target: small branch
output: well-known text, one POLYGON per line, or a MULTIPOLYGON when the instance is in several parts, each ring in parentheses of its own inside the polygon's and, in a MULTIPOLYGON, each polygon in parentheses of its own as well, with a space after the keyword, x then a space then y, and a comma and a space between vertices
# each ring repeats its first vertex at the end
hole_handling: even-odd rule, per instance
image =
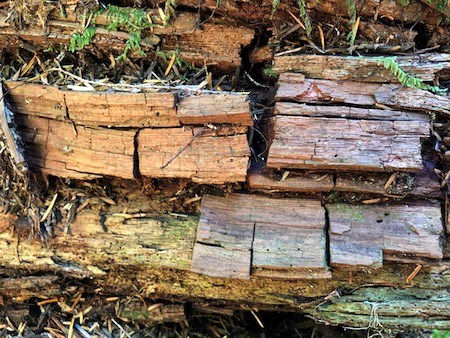
POLYGON ((201 135, 205 130, 205 127, 203 127, 198 131, 196 132, 186 145, 183 146, 168 162, 161 167, 161 169, 163 169, 165 168, 179 156, 187 147, 191 145, 191 144, 197 136, 201 135))

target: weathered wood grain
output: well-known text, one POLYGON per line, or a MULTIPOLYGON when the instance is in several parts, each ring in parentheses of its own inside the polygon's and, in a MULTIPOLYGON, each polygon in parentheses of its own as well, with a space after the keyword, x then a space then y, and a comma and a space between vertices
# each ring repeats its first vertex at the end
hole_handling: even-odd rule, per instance
POLYGON ((439 204, 408 204, 398 205, 361 205, 331 204, 326 206, 329 213, 330 227, 329 232, 331 265, 338 266, 370 266, 379 267, 383 265, 383 260, 403 261, 414 259, 430 259, 439 260, 443 258, 443 250, 441 240, 443 232, 441 209, 439 204))
POLYGON ((415 121, 386 121, 352 120, 337 118, 315 118, 295 116, 280 116, 275 116, 274 127, 274 136, 267 160, 267 166, 273 168, 322 169, 388 171, 393 170, 420 171, 422 167, 422 162, 420 138, 429 135, 424 133, 429 128, 428 124, 415 121))
POLYGON ((19 131, 26 144, 26 158, 30 165, 38 168, 44 173, 62 177, 68 177, 80 179, 89 179, 105 175, 115 176, 129 179, 133 178, 134 137, 136 132, 132 130, 97 129, 80 126, 74 127, 71 123, 32 116, 17 115, 16 119, 19 126, 19 131))
POLYGON ((412 112, 396 110, 363 108, 347 106, 316 105, 312 104, 285 102, 276 102, 274 112, 276 115, 297 116, 322 117, 333 117, 355 119, 376 120, 399 121, 414 121, 423 122, 424 129, 423 131, 424 135, 428 133, 428 129, 425 127, 429 126, 430 120, 430 116, 427 114, 416 112, 412 112))
POLYGON ((16 112, 29 115, 45 117, 60 120, 70 120, 75 123, 88 126, 127 127, 176 127, 182 124, 198 124, 202 125, 206 123, 245 125, 249 126, 253 124, 247 95, 227 94, 194 95, 183 97, 178 104, 178 96, 177 92, 147 93, 132 93, 108 91, 98 91, 87 92, 64 90, 57 87, 34 84, 17 81, 5 81, 7 88, 11 90, 8 96, 16 112))
MULTIPOLYGON (((397 83, 399 81, 387 70, 385 70, 383 66, 378 64, 380 57, 360 57, 325 55, 316 55, 300 54, 302 55, 282 56, 274 56, 274 62, 273 71, 278 74, 289 72, 299 72, 310 78, 340 81, 344 80, 388 83, 391 82, 397 83)), ((450 54, 431 53, 423 55, 401 56, 396 58, 397 64, 406 72, 424 81, 434 81, 438 73, 446 70, 450 70, 450 54)))
POLYGON ((179 121, 176 116, 176 93, 130 93, 116 92, 112 93, 104 92, 87 92, 65 91, 64 95, 68 118, 78 124, 94 126, 135 127, 171 127, 180 125, 179 121))
POLYGON ((182 97, 178 105, 177 116, 182 124, 202 124, 206 123, 227 124, 232 124, 252 126, 253 122, 250 109, 247 95, 223 94, 215 94, 213 95, 203 94, 195 96, 190 96, 182 97))
POLYGON ((327 278, 331 276, 327 269, 325 241, 325 215, 324 210, 319 201, 300 199, 275 199, 254 195, 234 194, 226 197, 204 196, 201 209, 201 217, 197 233, 197 242, 194 248, 192 271, 214 276, 242 278, 250 278, 250 270, 260 276, 270 277, 299 278, 327 278))
POLYGON ((305 79, 304 75, 293 73, 282 73, 279 78, 279 87, 276 97, 276 101, 287 101, 305 103, 349 104, 370 107, 381 104, 400 110, 413 110, 425 112, 432 112, 450 115, 450 98, 433 94, 427 91, 404 87, 400 85, 344 81, 317 80, 305 79))
POLYGON ((191 178, 194 182, 205 183, 214 183, 219 184, 227 182, 241 182, 245 181, 250 152, 246 134, 246 127, 224 127, 215 131, 206 127, 198 128, 186 128, 152 129, 145 129, 140 131, 138 137, 138 148, 140 168, 140 173, 145 176, 154 177, 191 178))
POLYGON ((267 172, 263 173, 254 173, 250 172, 248 175, 248 183, 250 188, 253 189, 269 190, 272 192, 280 191, 301 192, 306 193, 331 191, 334 187, 333 178, 333 174, 307 174, 291 173, 282 181, 280 175, 274 175, 274 173, 267 172))

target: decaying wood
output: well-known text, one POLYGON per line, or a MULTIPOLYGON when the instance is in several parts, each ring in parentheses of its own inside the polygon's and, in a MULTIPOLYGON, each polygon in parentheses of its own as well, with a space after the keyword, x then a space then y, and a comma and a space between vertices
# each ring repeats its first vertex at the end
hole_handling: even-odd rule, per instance
POLYGON ((169 177, 191 178, 194 182, 207 183, 242 182, 246 180, 246 175, 250 152, 246 135, 247 127, 224 127, 217 130, 206 128, 199 132, 199 128, 186 128, 154 129, 142 129, 137 136, 140 171, 141 175, 152 177, 169 177))
POLYGON ((198 228, 191 269, 193 271, 212 276, 223 277, 248 278, 252 275, 283 278, 327 278, 331 276, 327 269, 325 253, 325 211, 318 201, 309 200, 281 199, 274 199, 252 195, 242 195, 236 194, 225 197, 204 196, 201 209, 201 216, 198 228))
POLYGON ((381 104, 397 110, 411 110, 440 113, 446 115, 450 114, 450 100, 446 97, 433 94, 427 91, 404 87, 400 85, 368 83, 361 82, 345 81, 314 80, 306 79, 302 74, 288 73, 282 73, 279 79, 279 87, 276 98, 277 101, 291 101, 303 103, 309 103, 326 104, 332 103, 349 104, 361 106, 372 107, 381 104))
POLYGON ((214 95, 203 94, 196 96, 189 96, 181 98, 177 111, 177 116, 182 124, 202 124, 207 123, 228 124, 232 124, 252 126, 253 122, 250 112, 249 102, 247 100, 247 96, 245 95, 222 94, 214 95))
MULTIPOLYGON (((197 16, 190 13, 180 13, 168 27, 154 27, 152 33, 143 39, 141 46, 144 51, 149 52, 153 47, 161 42, 161 47, 165 52, 178 51, 180 58, 187 62, 202 67, 205 63, 225 71, 231 71, 241 64, 240 50, 242 46, 249 45, 255 34, 253 29, 242 27, 235 27, 222 23, 206 23, 198 27, 197 16)), ((0 47, 10 47, 20 45, 19 41, 13 41, 16 37, 35 46, 39 49, 44 49, 56 44, 68 45, 74 32, 83 32, 83 25, 75 21, 80 19, 73 16, 66 18, 56 15, 58 20, 50 20, 46 25, 45 29, 41 26, 18 29, 6 21, 5 14, 0 19, 3 23, 0 27, 0 36, 5 37, 0 47)), ((113 49, 118 56, 123 52, 126 42, 130 37, 129 33, 118 31, 112 31, 105 29, 109 22, 104 15, 100 15, 98 25, 91 45, 95 46, 104 51, 113 49)), ((143 58, 139 53, 133 53, 134 58, 143 58)))
POLYGON ((283 178, 282 175, 272 175, 268 172, 264 173, 254 173, 250 172, 248 175, 248 184, 251 189, 258 189, 283 192, 284 191, 308 193, 317 192, 324 192, 331 191, 334 187, 333 178, 333 174, 311 174, 287 173, 287 177, 283 178))
POLYGON ((323 169, 354 170, 385 171, 395 170, 420 171, 422 167, 422 161, 420 137, 428 136, 428 125, 420 122, 411 121, 388 121, 350 120, 339 118, 317 118, 277 115, 274 122, 274 138, 268 154, 267 166, 272 168, 323 169))
POLYGON ((414 121, 418 123, 423 123, 424 127, 423 133, 426 133, 425 126, 429 126, 430 122, 430 115, 422 113, 396 110, 386 109, 382 109, 362 108, 349 106, 325 105, 317 105, 301 103, 283 102, 276 102, 274 112, 276 115, 295 116, 322 117, 337 118, 359 119, 368 120, 401 121, 414 121))
POLYGON ((26 145, 26 152, 27 160, 30 165, 38 168, 44 173, 61 177, 67 177, 81 179, 90 179, 105 175, 115 176, 129 179, 133 178, 134 137, 137 131, 129 130, 118 130, 103 128, 92 128, 81 126, 75 126, 68 122, 54 120, 45 118, 21 115, 16 115, 19 132, 23 138, 26 145))
MULTIPOLYGON (((196 238, 197 218, 191 216, 183 217, 155 214, 128 215, 125 210, 136 210, 135 201, 131 197, 128 203, 120 203, 106 211, 86 209, 79 213, 66 235, 62 226, 55 227, 55 236, 48 239, 45 246, 37 240, 29 239, 29 226, 20 221, 15 224, 14 231, 0 233, 0 262, 2 277, 0 292, 6 307, 16 300, 32 304, 43 299, 64 296, 67 292, 67 285, 82 285, 84 289, 83 297, 89 298, 100 290, 103 297, 134 294, 144 298, 177 298, 180 302, 190 299, 216 301, 225 306, 244 303, 263 309, 272 309, 306 312, 318 311, 315 318, 325 318, 327 307, 333 305, 337 299, 330 296, 338 291, 343 302, 348 295, 336 290, 352 290, 367 285, 373 296, 383 300, 384 305, 392 304, 392 311, 396 311, 396 321, 388 320, 391 316, 383 311, 378 314, 385 328, 396 328, 399 319, 404 327, 448 328, 448 317, 442 313, 437 318, 424 302, 415 303, 417 311, 428 316, 426 321, 420 320, 398 305, 399 297, 386 297, 380 286, 391 286, 388 290, 397 290, 407 299, 424 292, 443 296, 433 298, 435 308, 445 306, 450 285, 450 276, 445 265, 425 266, 414 279, 414 285, 404 282, 417 264, 385 262, 382 268, 353 268, 351 281, 347 271, 335 268, 330 279, 287 279, 289 271, 298 277, 296 268, 288 268, 282 278, 267 278, 260 275, 258 269, 252 269, 251 279, 210 277, 190 271, 196 238)), ((301 200, 295 200, 281 206, 272 204, 272 199, 265 198, 271 206, 285 241, 292 220, 297 224, 299 218, 313 220, 322 219, 324 212, 318 201, 303 205, 301 200), (312 205, 318 206, 315 211, 305 216, 300 210, 306 211, 312 205), (292 203, 296 205, 295 221, 292 217, 292 203)), ((262 204, 256 202, 256 209, 247 207, 247 219, 253 229, 253 222, 265 226, 273 222, 271 215, 261 218, 262 213, 256 212, 262 204)), ((346 324, 362 327, 370 316, 365 307, 354 321, 346 324)), ((410 207, 407 216, 416 219, 433 215, 431 210, 421 217, 423 210, 410 207)), ((220 224, 207 223, 209 227, 219 230, 214 235, 224 240, 230 232, 220 232, 220 224)), ((347 312, 344 308, 333 313, 338 316, 345 316, 347 312)), ((235 223, 241 224, 241 213, 236 213, 235 223)), ((248 200, 254 202, 261 198, 256 196, 248 200)), ((239 203, 236 207, 247 206, 251 204, 239 203)), ((209 212, 223 211, 214 207, 209 212)), ((419 224, 428 224, 433 222, 425 220, 419 224)), ((213 214, 207 217, 219 220, 213 214)), ((269 277, 276 276, 277 269, 269 277)), ((213 197, 218 201, 226 198, 213 197)), ((315 276, 313 268, 309 275, 315 276)), ((270 236, 271 241, 278 237, 270 236)), ((262 254, 266 245, 262 245, 262 254)))
POLYGON ((19 146, 18 141, 18 137, 16 133, 12 131, 10 123, 11 116, 9 116, 9 108, 5 105, 3 89, 1 82, 0 85, 0 133, 2 133, 5 138, 7 145, 9 151, 14 161, 16 166, 22 171, 27 171, 27 166, 24 158, 22 149, 19 146))
MULTIPOLYGON (((385 70, 383 66, 378 64, 380 57, 357 57, 325 55, 303 55, 283 56, 274 57, 274 65, 272 69, 275 73, 279 74, 287 72, 299 72, 310 78, 331 80, 338 81, 344 80, 357 81, 378 82, 387 83, 392 82, 396 83, 399 81, 387 70, 385 70)), ((424 81, 434 81, 440 72, 444 71, 444 80, 449 76, 445 71, 450 71, 450 54, 431 54, 395 57, 398 65, 406 72, 424 81)))
POLYGON ((174 127, 186 124, 222 123, 249 126, 253 124, 249 105, 246 95, 226 94, 206 94, 195 96, 185 96, 179 99, 177 93, 172 92, 160 93, 148 92, 138 93, 97 91, 85 92, 57 89, 59 87, 36 84, 25 84, 19 81, 5 81, 5 85, 10 91, 8 97, 14 110, 18 113, 34 116, 45 117, 58 120, 69 120, 74 123, 87 126, 128 127, 174 127))
POLYGON ((383 206, 365 205, 354 206, 345 204, 331 204, 326 207, 329 213, 330 223, 330 265, 361 266, 382 266, 383 260, 406 261, 412 258, 434 259, 439 260, 443 258, 443 251, 441 240, 443 233, 441 210, 440 204, 413 204, 383 206))
POLYGON ((393 198, 403 198, 407 196, 431 199, 443 199, 443 194, 439 177, 434 172, 430 172, 425 169, 415 174, 397 173, 366 173, 362 174, 356 173, 312 173, 293 171, 293 170, 277 172, 266 170, 263 172, 248 172, 248 183, 250 188, 256 190, 263 192, 271 192, 317 193, 334 191, 355 193, 365 195, 378 195, 393 198), (390 182, 392 175, 396 176, 390 182))

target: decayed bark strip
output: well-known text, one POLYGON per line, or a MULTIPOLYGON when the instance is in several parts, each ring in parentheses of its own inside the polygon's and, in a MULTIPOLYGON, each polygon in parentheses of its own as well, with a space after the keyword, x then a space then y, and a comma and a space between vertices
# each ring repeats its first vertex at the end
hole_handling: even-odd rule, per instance
POLYGON ((413 121, 386 121, 350 120, 339 118, 316 118, 279 115, 275 117, 274 138, 268 154, 267 166, 272 168, 323 169, 354 170, 387 171, 392 170, 419 171, 422 167, 422 162, 420 138, 428 135, 424 134, 424 123, 413 121))
POLYGON ((395 109, 404 110, 412 110, 445 114, 450 114, 450 100, 446 97, 433 94, 427 91, 404 87, 400 85, 384 84, 344 81, 315 80, 307 79, 301 74, 289 73, 282 73, 279 79, 279 88, 276 97, 276 101, 291 101, 303 103, 334 103, 349 104, 372 107, 380 104, 388 106, 395 109))
POLYGON ((190 178, 197 183, 219 183, 245 181, 250 152, 246 134, 247 127, 224 127, 216 130, 203 127, 205 131, 200 131, 199 128, 188 128, 155 129, 142 129, 138 135, 138 148, 140 168, 140 173, 145 176, 154 177, 179 177, 190 178))
MULTIPOLYGON (((284 56, 274 57, 274 65, 272 69, 275 73, 279 74, 287 72, 299 72, 310 78, 332 80, 336 81, 347 80, 356 81, 379 82, 386 83, 399 81, 387 70, 378 63, 381 57, 358 57, 323 55, 304 55, 284 56)), ((402 56, 396 58, 398 65, 409 74, 426 81, 434 81, 437 75, 440 71, 450 70, 450 54, 426 54, 424 55, 402 56)), ((448 74, 442 78, 447 79, 448 74)))
POLYGON ((197 233, 197 242, 194 247, 191 270, 208 275, 221 277, 250 278, 250 274, 268 277, 291 278, 327 278, 331 276, 327 269, 325 253, 325 217, 324 210, 318 201, 309 200, 281 199, 274 199, 252 195, 242 195, 237 194, 224 197, 205 196, 202 202, 201 215, 197 233))
POLYGON ((443 258, 443 250, 441 242, 443 231, 441 211, 439 204, 422 204, 379 206, 355 206, 343 204, 331 204, 326 207, 329 213, 330 223, 330 256, 332 265, 361 266, 382 266, 383 260, 404 261, 413 258, 419 258, 439 260, 443 258))
POLYGON ((64 120, 68 119, 75 123, 88 126, 139 127, 174 127, 185 124, 223 123, 249 126, 253 124, 249 106, 246 95, 224 94, 217 94, 181 97, 179 104, 178 94, 173 92, 159 93, 148 92, 138 93, 116 92, 86 92, 63 90, 56 87, 37 84, 27 84, 17 81, 5 81, 6 87, 11 90, 8 96, 14 110, 18 113, 29 115, 45 117, 58 120, 64 120))

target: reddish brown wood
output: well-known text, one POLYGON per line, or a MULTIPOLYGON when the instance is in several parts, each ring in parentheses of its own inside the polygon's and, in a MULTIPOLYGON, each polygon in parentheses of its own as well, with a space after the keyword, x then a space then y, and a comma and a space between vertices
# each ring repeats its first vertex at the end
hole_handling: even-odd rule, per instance
POLYGON ((168 177, 191 178, 194 182, 207 183, 242 182, 246 180, 247 167, 250 153, 246 133, 246 127, 225 127, 214 130, 207 127, 197 128, 183 128, 157 129, 147 129, 141 130, 138 136, 138 148, 140 168, 140 173, 145 176, 154 177, 168 177))
POLYGON ((339 118, 316 118, 279 115, 275 117, 274 139, 269 151, 267 166, 273 168, 322 169, 355 170, 386 171, 395 170, 420 171, 422 167, 422 162, 420 138, 424 136, 424 124, 416 121, 386 121, 350 120, 339 118))

